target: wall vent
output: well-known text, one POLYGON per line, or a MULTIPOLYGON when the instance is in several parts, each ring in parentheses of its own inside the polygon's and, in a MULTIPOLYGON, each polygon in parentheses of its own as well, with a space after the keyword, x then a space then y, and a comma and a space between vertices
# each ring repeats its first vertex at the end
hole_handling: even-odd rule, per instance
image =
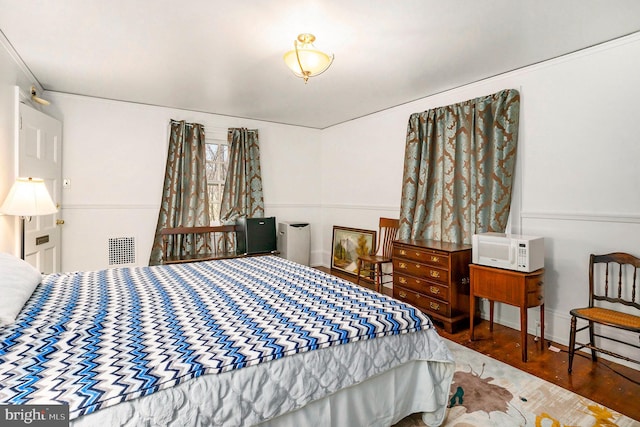
POLYGON ((134 237, 121 237, 117 238, 108 238, 109 252, 108 256, 109 258, 109 265, 116 265, 135 264, 136 260, 135 239, 134 237))

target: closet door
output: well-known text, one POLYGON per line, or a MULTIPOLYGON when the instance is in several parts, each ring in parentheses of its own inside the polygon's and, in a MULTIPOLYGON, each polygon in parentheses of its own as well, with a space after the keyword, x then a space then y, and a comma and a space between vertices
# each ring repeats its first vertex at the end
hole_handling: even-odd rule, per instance
POLYGON ((25 259, 44 273, 59 272, 61 267, 61 228, 62 224, 60 207, 62 194, 61 171, 61 122, 21 102, 19 106, 18 164, 17 177, 35 177, 43 179, 54 202, 58 207, 58 212, 54 214, 33 217, 25 222, 25 259))

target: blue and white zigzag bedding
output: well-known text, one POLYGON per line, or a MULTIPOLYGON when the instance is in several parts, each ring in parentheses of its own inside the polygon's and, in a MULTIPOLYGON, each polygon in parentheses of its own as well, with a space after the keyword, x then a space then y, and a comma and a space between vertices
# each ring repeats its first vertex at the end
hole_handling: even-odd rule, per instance
POLYGON ((13 325, 0 329, 0 403, 66 403, 70 405, 70 417, 74 418, 123 401, 140 397, 202 375, 220 373, 306 351, 382 336, 408 333, 431 327, 429 319, 413 307, 307 267, 273 256, 265 256, 169 266, 127 268, 48 275, 37 289, 13 325))

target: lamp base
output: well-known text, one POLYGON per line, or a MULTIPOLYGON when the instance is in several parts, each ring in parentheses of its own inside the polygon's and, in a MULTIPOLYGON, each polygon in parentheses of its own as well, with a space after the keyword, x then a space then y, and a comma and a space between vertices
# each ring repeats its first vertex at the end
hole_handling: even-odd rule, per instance
POLYGON ((22 216, 20 216, 21 230, 21 259, 25 260, 25 223, 26 217, 22 216))

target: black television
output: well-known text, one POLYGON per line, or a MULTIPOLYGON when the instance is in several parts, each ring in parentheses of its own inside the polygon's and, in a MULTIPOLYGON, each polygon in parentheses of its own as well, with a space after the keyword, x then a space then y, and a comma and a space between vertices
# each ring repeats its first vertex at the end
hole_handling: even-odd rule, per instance
POLYGON ((274 253, 277 251, 277 241, 276 234, 275 217, 255 218, 239 217, 236 221, 237 254, 251 254, 274 253))

